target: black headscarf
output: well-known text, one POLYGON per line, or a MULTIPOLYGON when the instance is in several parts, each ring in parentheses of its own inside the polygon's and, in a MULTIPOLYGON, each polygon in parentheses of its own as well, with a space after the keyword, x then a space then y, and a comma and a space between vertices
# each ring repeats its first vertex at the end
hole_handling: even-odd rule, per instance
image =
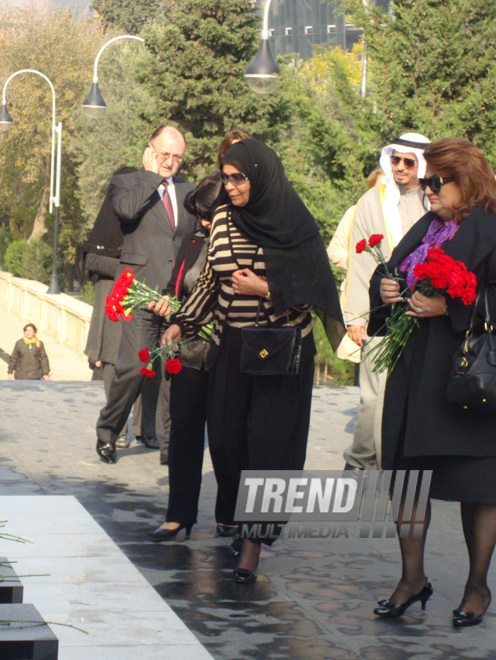
POLYGON ((250 179, 250 195, 248 203, 242 207, 231 206, 232 221, 247 238, 264 249, 267 276, 275 313, 280 315, 290 307, 303 304, 313 305, 326 330, 331 345, 336 349, 345 332, 338 294, 327 254, 316 222, 286 177, 281 160, 272 149, 256 139, 245 139, 234 144, 227 150, 221 165, 231 164, 250 179))
MULTIPOLYGON (((86 243, 83 247, 83 253, 85 254, 89 252, 100 256, 104 256, 119 259, 121 254, 123 238, 120 222, 112 207, 109 192, 108 190, 106 195, 86 243)), ((124 174, 136 172, 135 168, 124 166, 115 171, 113 175, 124 174)))

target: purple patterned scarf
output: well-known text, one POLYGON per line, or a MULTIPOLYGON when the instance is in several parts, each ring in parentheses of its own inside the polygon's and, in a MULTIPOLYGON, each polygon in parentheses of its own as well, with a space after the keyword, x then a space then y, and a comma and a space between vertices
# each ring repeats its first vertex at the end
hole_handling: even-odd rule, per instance
POLYGON ((406 274, 406 284, 413 293, 417 281, 413 272, 416 265, 425 261, 429 249, 436 247, 440 247, 454 236, 459 227, 453 220, 446 224, 439 218, 435 217, 432 221, 426 234, 422 240, 421 245, 417 248, 399 264, 399 270, 406 274))

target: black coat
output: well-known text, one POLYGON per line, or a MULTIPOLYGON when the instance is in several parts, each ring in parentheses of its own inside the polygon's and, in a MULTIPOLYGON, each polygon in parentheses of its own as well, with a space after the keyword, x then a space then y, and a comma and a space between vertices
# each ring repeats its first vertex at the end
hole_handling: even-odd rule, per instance
MULTIPOLYGON (((420 327, 414 330, 393 372, 389 374, 385 395, 382 430, 383 456, 383 468, 390 469, 399 440, 404 436, 404 455, 408 457, 436 455, 496 456, 496 420, 494 415, 475 414, 463 410, 447 401, 446 388, 451 369, 453 354, 462 342, 469 324, 472 307, 447 297, 448 315, 419 320, 420 327)), ((452 239, 443 246, 446 253, 454 259, 462 261, 476 275, 479 289, 490 283, 496 288, 496 216, 476 207, 465 220, 452 239)), ((419 220, 396 247, 387 267, 392 270, 420 244, 435 214, 430 212, 419 220)), ((371 279, 370 294, 371 310, 382 305, 379 290, 383 275, 379 266, 371 279)), ((371 311, 368 334, 381 333, 385 317, 390 307, 371 311)), ((496 297, 489 284, 492 320, 496 320, 496 297)))

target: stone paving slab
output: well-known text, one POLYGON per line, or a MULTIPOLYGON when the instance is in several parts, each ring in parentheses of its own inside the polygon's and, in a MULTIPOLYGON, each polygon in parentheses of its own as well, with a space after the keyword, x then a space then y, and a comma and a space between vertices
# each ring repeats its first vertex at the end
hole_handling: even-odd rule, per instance
MULTIPOLYGON (((73 496, 20 496, 0 495, 0 511, 7 522, 2 530, 25 540, 24 542, 0 538, 0 548, 13 564, 24 585, 24 603, 34 605, 44 620, 49 622, 60 643, 58 660, 74 660, 81 656, 81 648, 85 647, 86 658, 104 658, 106 653, 98 654, 102 648, 117 654, 120 660, 135 660, 135 647, 140 647, 143 656, 153 657, 147 646, 155 647, 160 644, 173 646, 184 656, 207 660, 211 657, 183 623, 82 506, 73 496), (81 578, 81 571, 90 557, 94 570, 81 578), (51 528, 54 516, 58 516, 65 524, 65 528, 51 528), (106 575, 108 570, 115 563, 121 565, 121 571, 106 575)), ((6 634, 0 628, 0 642, 6 634)))
MULTIPOLYGON (((263 550, 258 582, 243 586, 232 583, 233 560, 228 553, 229 539, 214 537, 215 478, 206 452, 199 518, 187 543, 181 534, 176 541, 156 545, 148 542, 147 533, 163 520, 168 488, 167 468, 159 465, 158 453, 132 444, 128 450, 119 450, 117 465, 104 464, 96 457, 94 424, 104 400, 102 383, 32 383, 9 381, 0 384, 0 493, 12 490, 52 495, 74 495, 215 659, 308 660, 493 660, 496 656, 496 615, 490 610, 480 627, 455 631, 450 623, 451 610, 458 604, 468 568, 458 509, 456 503, 434 502, 425 566, 435 589, 424 614, 416 603, 400 621, 377 620, 371 613, 376 601, 390 594, 400 573, 400 558, 396 539, 361 539, 351 528, 348 537, 317 539, 287 538, 263 550)), ((309 469, 342 469, 342 452, 351 440, 359 395, 357 388, 323 388, 315 388, 307 463, 309 469)), ((79 585, 102 574, 91 556, 84 557, 79 585)), ((58 610, 64 600, 64 573, 69 557, 60 557, 61 567, 53 570, 60 587, 58 610)), ((58 514, 75 536, 72 547, 91 548, 77 543, 78 532, 68 512, 58 514)), ((160 646, 163 655, 149 655, 158 660, 176 657, 174 648, 160 646)), ((32 558, 34 573, 45 568, 47 558, 32 558)), ((123 614, 134 627, 136 607, 123 614)), ((18 514, 29 524, 29 511, 19 509, 18 514)), ((118 574, 120 563, 113 567, 108 581, 118 574)), ((119 655, 90 656, 110 660, 119 655)), ((493 568, 489 585, 496 589, 493 568)), ((86 659, 83 648, 75 660, 86 659)), ((54 523, 54 534, 64 524, 54 523)), ((88 613, 83 604, 80 616, 88 613)))

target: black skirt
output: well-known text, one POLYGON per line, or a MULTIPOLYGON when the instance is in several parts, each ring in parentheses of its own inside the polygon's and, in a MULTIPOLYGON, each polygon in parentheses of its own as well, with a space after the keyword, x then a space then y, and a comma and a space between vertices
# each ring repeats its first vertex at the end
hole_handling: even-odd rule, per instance
POLYGON ((496 458, 488 457, 454 456, 440 456, 406 457, 396 455, 395 460, 395 469, 412 470, 433 470, 430 492, 430 498, 468 503, 496 504, 496 458))

